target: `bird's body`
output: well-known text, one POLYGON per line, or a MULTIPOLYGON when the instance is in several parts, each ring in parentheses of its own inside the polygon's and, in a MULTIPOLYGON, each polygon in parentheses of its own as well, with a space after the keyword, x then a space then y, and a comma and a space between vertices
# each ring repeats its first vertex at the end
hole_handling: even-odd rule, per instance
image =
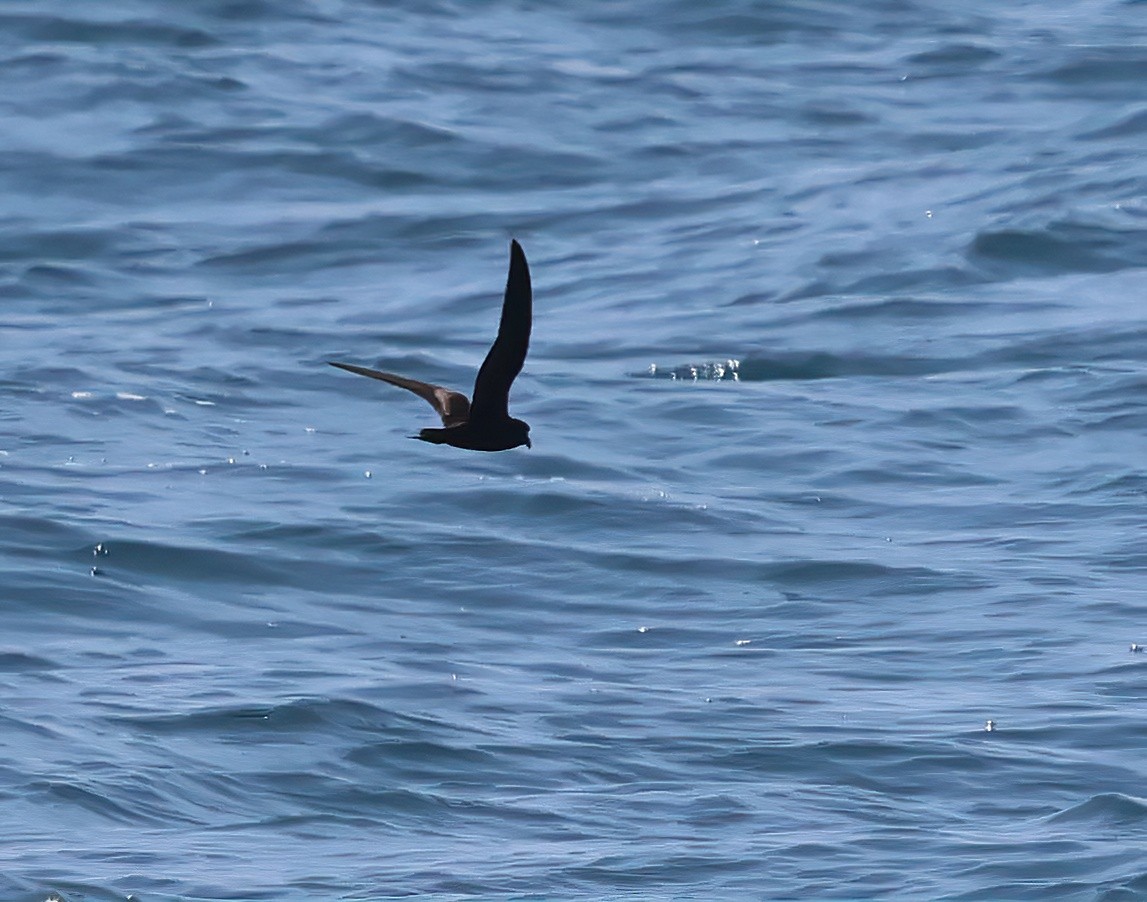
POLYGON ((508 398, 510 387, 522 368, 527 353, 532 323, 532 291, 528 266, 524 253, 517 241, 512 241, 509 270, 498 334, 478 372, 471 401, 463 394, 440 386, 356 365, 332 362, 333 366, 407 389, 427 401, 441 416, 443 426, 425 428, 415 437, 430 443, 445 444, 468 450, 501 451, 524 445, 530 448, 529 425, 508 414, 508 398))
POLYGON ((421 429, 417 437, 423 441, 438 444, 446 444, 463 449, 481 451, 501 451, 524 445, 531 447, 528 424, 518 419, 508 417, 505 421, 486 428, 475 428, 472 423, 464 423, 456 426, 439 428, 429 427, 421 429))

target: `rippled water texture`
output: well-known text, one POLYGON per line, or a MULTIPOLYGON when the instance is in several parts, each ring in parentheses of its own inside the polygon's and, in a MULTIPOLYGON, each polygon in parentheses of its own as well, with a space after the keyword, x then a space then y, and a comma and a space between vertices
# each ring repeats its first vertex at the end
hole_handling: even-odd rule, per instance
POLYGON ((1041 3, 465 2, 142 0, 110 4, 12 0, 0 6, 0 388, 0 897, 6 900, 622 899, 1147 899, 1144 573, 1147 482, 1147 102, 1147 3, 1111 0, 1041 3), (496 327, 510 237, 521 240, 534 272, 536 329, 510 409, 531 424, 534 449, 482 455, 408 440, 435 415, 414 395, 325 366, 339 359, 468 390, 496 327))

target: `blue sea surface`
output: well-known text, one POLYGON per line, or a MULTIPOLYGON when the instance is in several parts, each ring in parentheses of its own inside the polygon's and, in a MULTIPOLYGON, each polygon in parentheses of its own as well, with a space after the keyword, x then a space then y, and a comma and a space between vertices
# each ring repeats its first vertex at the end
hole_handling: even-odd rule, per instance
POLYGON ((0 892, 2 901, 629 899, 1147 900, 1147 541, 1147 4, 1137 0, 796 2, 240 0, 6 0, 0 9, 0 892), (468 390, 497 326, 510 237, 523 243, 534 275, 534 337, 510 410, 532 425, 533 448, 483 455, 409 440, 435 413, 411 393, 327 367, 337 359, 468 390))

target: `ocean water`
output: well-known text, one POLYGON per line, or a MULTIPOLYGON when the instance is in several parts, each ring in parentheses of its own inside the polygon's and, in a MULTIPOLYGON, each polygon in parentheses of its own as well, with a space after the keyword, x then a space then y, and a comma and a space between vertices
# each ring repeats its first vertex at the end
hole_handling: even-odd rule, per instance
POLYGON ((1147 4, 1131 0, 818 2, 222 0, 95 3, 7 0, 0 16, 0 768, 0 900, 763 899, 1134 900, 1147 892, 1147 608, 1147 4), (327 367, 333 358, 468 389, 496 328, 510 236, 522 241, 534 270, 535 322, 530 356, 512 394, 512 411, 532 424, 533 449, 480 455, 408 440, 434 413, 413 395, 327 367))

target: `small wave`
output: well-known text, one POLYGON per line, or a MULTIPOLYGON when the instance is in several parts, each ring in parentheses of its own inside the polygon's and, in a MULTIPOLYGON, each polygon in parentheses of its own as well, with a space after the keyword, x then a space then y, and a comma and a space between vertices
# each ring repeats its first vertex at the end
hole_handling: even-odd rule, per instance
POLYGON ((1084 802, 1051 815, 1047 820, 1054 822, 1118 825, 1147 824, 1147 799, 1141 798, 1120 793, 1101 793, 1093 796, 1084 802))
POLYGON ((0 672, 6 672, 23 673, 33 671, 40 671, 57 669, 60 665, 46 658, 17 652, 2 652, 0 656, 0 672))
POLYGON ((1147 131, 1147 110, 1143 110, 1122 118, 1110 125, 1081 134, 1080 138, 1087 140, 1099 140, 1140 135, 1147 131))
POLYGON ((165 581, 216 582, 244 582, 255 579, 268 586, 290 584, 292 580, 288 568, 273 566, 251 554, 201 547, 179 546, 130 540, 118 540, 110 544, 110 558, 104 569, 110 574, 148 575, 162 577, 165 581))
POLYGON ((248 704, 208 707, 168 714, 154 715, 113 715, 109 720, 130 725, 142 732, 164 734, 205 734, 221 736, 248 735, 252 733, 301 733, 316 729, 322 731, 326 726, 336 725, 344 729, 358 729, 373 732, 390 717, 382 710, 363 702, 316 697, 295 699, 281 703, 261 706, 248 704))
POLYGON ((1130 267, 1147 266, 1147 252, 1142 232, 1130 230, 1120 231, 1077 223, 1061 223, 1038 229, 1006 229, 980 232, 971 243, 970 255, 974 260, 990 266, 1009 265, 1039 272, 1111 272, 1130 267))
POLYGON ((176 26, 164 22, 141 20, 123 20, 109 22, 38 15, 6 15, 1 20, 5 28, 22 31, 28 39, 49 43, 106 44, 120 43, 188 48, 198 48, 214 46, 220 42, 218 38, 202 29, 176 26))
POLYGON ((993 49, 976 44, 961 42, 957 43, 946 43, 936 48, 910 55, 907 59, 910 62, 940 69, 944 74, 948 74, 958 67, 964 68, 979 65, 999 59, 1002 55, 993 49))
POLYGON ((656 364, 651 364, 647 372, 639 375, 645 375, 655 378, 664 378, 672 380, 705 381, 738 381, 740 362, 734 359, 728 359, 724 361, 707 362, 698 364, 686 364, 668 368, 660 367, 656 364))
POLYGON ((931 375, 965 368, 967 363, 958 359, 895 356, 890 355, 874 356, 839 354, 824 352, 779 352, 768 357, 742 360, 731 359, 663 367, 653 363, 647 371, 631 374, 635 376, 690 381, 727 381, 752 382, 816 380, 854 376, 908 376, 931 375))

